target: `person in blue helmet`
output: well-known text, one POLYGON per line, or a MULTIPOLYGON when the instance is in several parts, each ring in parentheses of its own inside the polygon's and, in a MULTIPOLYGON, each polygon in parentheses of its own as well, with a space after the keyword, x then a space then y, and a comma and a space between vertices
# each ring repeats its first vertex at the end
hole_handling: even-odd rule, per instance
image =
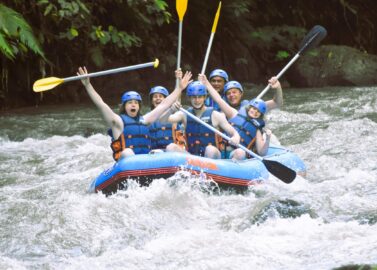
MULTIPOLYGON (((167 121, 162 121, 161 117, 158 121, 156 121, 149 126, 149 130, 151 139, 151 144, 152 150, 164 149, 171 143, 175 143, 183 148, 186 146, 183 129, 181 125, 177 123, 173 124, 167 121)), ((149 95, 150 98, 151 110, 155 109, 169 94, 168 90, 162 86, 156 86, 151 88, 149 95)), ((167 113, 175 113, 173 105, 167 113)))
MULTIPOLYGON (((182 79, 182 71, 176 70, 176 76, 179 80, 179 84, 173 92, 168 96, 154 109, 142 117, 140 113, 142 99, 140 94, 135 91, 126 91, 121 98, 120 114, 115 113, 103 100, 95 90, 90 82, 89 77, 81 80, 89 96, 100 111, 105 121, 110 127, 112 139, 111 147, 113 151, 113 156, 115 160, 137 154, 144 154, 149 152, 151 148, 151 143, 148 125, 158 120, 163 113, 176 101, 182 90, 186 88, 191 81, 191 72, 186 72, 182 79)), ((88 73, 86 67, 79 67, 77 75, 83 75, 88 73)))
MULTIPOLYGON (((221 95, 223 95, 223 93, 224 85, 228 82, 229 78, 227 72, 221 69, 216 69, 211 72, 209 76, 209 80, 214 89, 221 95)), ((213 100, 209 95, 205 101, 205 105, 208 107, 214 107, 217 111, 221 111, 217 103, 213 101, 213 100)))
MULTIPOLYGON (((251 150, 255 150, 258 154, 263 156, 267 153, 271 136, 271 131, 265 128, 266 138, 263 137, 262 130, 265 126, 263 118, 268 109, 267 103, 260 99, 254 99, 250 101, 239 110, 234 108, 224 101, 215 89, 211 85, 205 76, 201 74, 199 76, 199 81, 207 88, 210 95, 211 95, 215 102, 217 102, 232 126, 234 127, 241 137, 240 142, 241 144, 251 150)), ((227 150, 229 157, 238 160, 244 160, 247 156, 245 151, 239 148, 235 149, 231 146, 227 146, 227 150)))
MULTIPOLYGON (((187 144, 187 151, 192 154, 217 159, 221 158, 221 153, 219 148, 221 148, 220 141, 217 135, 211 130, 186 115, 185 113, 179 111, 169 117, 169 122, 176 123, 180 122, 184 124, 186 128, 187 144)), ((195 81, 189 84, 186 91, 192 107, 187 110, 195 115, 203 121, 211 125, 215 128, 225 131, 231 138, 231 144, 238 144, 240 139, 239 135, 236 131, 228 122, 223 114, 217 111, 212 107, 205 106, 205 100, 207 96, 207 91, 205 86, 201 82, 195 81)), ((172 144, 167 147, 167 151, 178 151, 183 152, 182 148, 177 147, 176 145, 172 144)))
MULTIPOLYGON (((247 105, 250 102, 247 100, 242 100, 244 90, 242 86, 239 82, 235 81, 228 81, 224 86, 224 94, 226 102, 232 107, 238 110, 243 106, 247 105)), ((281 107, 283 103, 283 95, 281 86, 279 82, 276 77, 272 77, 268 82, 271 86, 271 88, 277 90, 273 98, 273 99, 266 101, 268 111, 277 108, 281 107)))

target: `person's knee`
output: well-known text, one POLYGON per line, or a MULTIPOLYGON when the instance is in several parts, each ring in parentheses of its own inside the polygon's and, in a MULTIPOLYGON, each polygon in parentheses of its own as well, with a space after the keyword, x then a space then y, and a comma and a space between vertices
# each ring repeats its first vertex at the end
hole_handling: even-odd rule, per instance
POLYGON ((245 151, 242 151, 244 150, 237 148, 239 149, 235 149, 231 155, 230 158, 237 160, 242 160, 246 159, 246 155, 245 151))
POLYGON ((125 148, 122 152, 121 154, 121 158, 125 158, 126 157, 135 155, 134 151, 133 150, 129 148, 125 148))
POLYGON ((186 152, 183 148, 178 145, 174 143, 170 143, 170 144, 166 146, 166 151, 169 152, 186 152))
POLYGON ((170 144, 166 146, 166 151, 168 152, 172 152, 177 150, 175 150, 176 148, 174 143, 170 143, 170 144))
POLYGON ((205 157, 216 159, 220 159, 221 158, 221 154, 219 150, 215 147, 211 145, 210 145, 206 147, 205 152, 205 157))

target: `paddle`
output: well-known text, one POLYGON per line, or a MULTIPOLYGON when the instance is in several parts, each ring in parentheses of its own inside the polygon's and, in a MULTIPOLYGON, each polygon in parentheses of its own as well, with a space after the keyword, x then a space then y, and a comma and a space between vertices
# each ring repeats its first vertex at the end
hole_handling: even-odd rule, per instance
MULTIPOLYGON (((300 49, 298 52, 290 61, 280 72, 277 76, 276 76, 278 80, 294 62, 299 58, 301 54, 305 53, 309 49, 313 48, 319 44, 321 40, 325 37, 327 33, 326 29, 319 25, 315 25, 309 32, 300 43, 300 49)), ((256 97, 259 99, 271 88, 270 84, 256 97)))
MULTIPOLYGON (((290 183, 294 180, 296 176, 296 172, 295 171, 276 161, 270 160, 265 159, 251 151, 242 145, 240 144, 235 145, 240 148, 255 158, 256 158, 262 162, 270 173, 281 180, 285 183, 289 184, 290 183)), ((220 136, 230 142, 230 138, 226 135, 221 132, 210 125, 206 123, 199 118, 182 108, 179 109, 194 120, 200 123, 220 136)))
POLYGON ((209 41, 205 57, 201 72, 201 74, 205 74, 205 71, 207 64, 213 40, 216 30, 220 13, 221 6, 221 2, 220 0, 219 4, 215 17, 209 41))
POLYGON ((75 76, 64 78, 51 77, 45 78, 40 79, 34 82, 33 87, 34 92, 40 92, 49 90, 65 82, 73 81, 75 80, 79 80, 83 78, 101 76, 116 73, 133 70, 149 67, 154 66, 152 67, 157 68, 159 64, 159 60, 157 59, 153 62, 152 62, 141 64, 113 69, 97 72, 87 74, 83 75, 75 76))
MULTIPOLYGON (((180 67, 181 63, 181 57, 182 37, 182 32, 183 18, 187 9, 187 6, 188 0, 176 0, 176 8, 179 19, 179 32, 178 43, 177 62, 177 71, 180 67)), ((176 81, 176 87, 178 86, 179 82, 178 78, 176 81)))

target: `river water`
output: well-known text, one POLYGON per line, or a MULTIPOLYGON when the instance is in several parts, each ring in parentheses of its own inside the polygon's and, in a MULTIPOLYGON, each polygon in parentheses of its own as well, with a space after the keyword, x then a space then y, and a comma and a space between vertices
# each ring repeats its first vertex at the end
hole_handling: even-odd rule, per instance
POLYGON ((285 89, 285 106, 267 115, 268 125, 282 144, 297 153, 307 165, 307 177, 299 177, 291 184, 287 185, 275 178, 262 185, 252 187, 246 194, 219 193, 198 185, 198 179, 179 176, 154 182, 149 188, 141 188, 135 185, 110 197, 86 192, 89 184, 100 172, 113 164, 105 125, 93 105, 38 108, 0 115, 0 269, 330 269, 349 264, 377 264, 377 87, 359 88, 285 89))

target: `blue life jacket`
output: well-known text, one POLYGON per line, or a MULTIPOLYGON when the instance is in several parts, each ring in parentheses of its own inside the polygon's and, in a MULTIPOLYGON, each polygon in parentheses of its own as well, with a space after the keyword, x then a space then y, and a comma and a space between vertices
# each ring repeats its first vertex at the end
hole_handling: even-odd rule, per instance
MULTIPOLYGON (((125 148, 131 148, 135 154, 144 154, 148 153, 151 149, 151 141, 149 132, 149 128, 142 122, 142 117, 138 117, 132 118, 125 114, 120 114, 124 124, 123 134, 125 143, 125 148)), ((112 138, 114 142, 115 140, 112 134, 111 130, 109 130, 109 134, 112 138)))
MULTIPOLYGON (((197 155, 204 156, 206 146, 210 145, 217 146, 215 134, 214 132, 203 125, 195 121, 191 117, 187 116, 187 125, 186 130, 188 146, 188 151, 192 154, 197 155)), ((200 118, 203 121, 210 125, 212 125, 211 117, 214 110, 212 107, 208 107, 203 113, 200 118)), ((195 115, 193 108, 189 108, 188 111, 195 115)))
POLYGON ((152 149, 165 149, 168 144, 173 143, 177 143, 176 135, 176 131, 178 130, 183 131, 181 125, 173 124, 168 122, 164 123, 159 122, 161 121, 156 121, 149 126, 149 130, 152 144, 152 149))
POLYGON ((265 125, 265 123, 263 119, 259 118, 258 119, 250 118, 247 114, 245 107, 242 107, 241 109, 236 116, 230 119, 229 120, 230 124, 234 127, 239 134, 241 139, 240 142, 241 144, 249 149, 253 149, 252 148, 255 143, 257 130, 262 130, 262 129, 265 125))
MULTIPOLYGON (((208 96, 205 101, 205 103, 204 103, 206 107, 213 107, 215 110, 220 112, 221 110, 220 106, 215 102, 214 101, 210 96, 208 96)), ((224 100, 224 97, 223 98, 224 100)))
POLYGON ((234 109, 237 109, 239 112, 243 107, 248 105, 250 101, 248 100, 243 100, 241 101, 239 106, 234 109))
POLYGON ((172 130, 173 126, 170 122, 162 123, 160 121, 156 121, 149 126, 150 138, 151 136, 152 149, 161 149, 166 148, 167 145, 173 142, 173 132, 172 130))

